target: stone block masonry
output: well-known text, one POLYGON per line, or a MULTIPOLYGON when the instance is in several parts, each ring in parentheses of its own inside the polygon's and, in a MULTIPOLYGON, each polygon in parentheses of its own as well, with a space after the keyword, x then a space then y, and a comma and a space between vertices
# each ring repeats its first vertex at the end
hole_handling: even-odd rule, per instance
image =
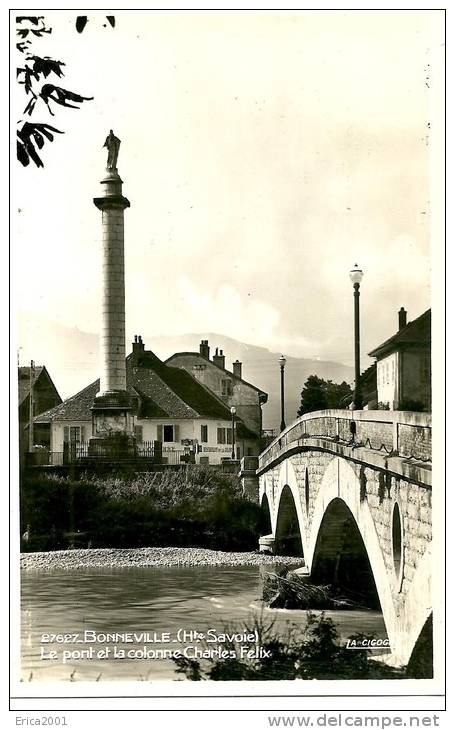
POLYGON ((102 212, 102 296, 101 309, 102 315, 100 351, 100 387, 99 396, 117 391, 126 392, 125 339, 125 279, 124 256, 124 209, 129 206, 129 202, 122 194, 122 182, 117 172, 111 171, 101 182, 104 188, 104 196, 94 200, 95 204, 102 212))
POLYGON ((267 538, 267 547, 279 553, 291 547, 294 555, 303 555, 308 570, 315 583, 329 584, 336 574, 341 589, 360 593, 370 607, 380 606, 391 645, 391 652, 386 661, 399 667, 407 664, 432 611, 432 562, 431 415, 423 413, 371 411, 350 413, 334 411, 305 415, 289 426, 259 457, 257 472, 260 504, 269 511, 271 528, 267 538), (355 443, 349 444, 351 420, 356 424, 355 443), (338 438, 333 437, 335 423, 338 438))
POLYGON ((92 407, 93 417, 93 436, 90 441, 89 451, 94 455, 111 455, 115 444, 116 454, 133 454, 134 442, 132 431, 132 420, 130 416, 131 404, 126 388, 125 335, 125 278, 124 255, 124 210, 131 205, 122 193, 122 181, 117 171, 116 160, 120 143, 111 131, 106 141, 109 151, 109 155, 106 175, 101 182, 103 193, 101 197, 94 199, 94 204, 101 212, 101 226, 102 230, 101 245, 102 270, 101 306, 100 359, 100 388, 94 399, 92 407))

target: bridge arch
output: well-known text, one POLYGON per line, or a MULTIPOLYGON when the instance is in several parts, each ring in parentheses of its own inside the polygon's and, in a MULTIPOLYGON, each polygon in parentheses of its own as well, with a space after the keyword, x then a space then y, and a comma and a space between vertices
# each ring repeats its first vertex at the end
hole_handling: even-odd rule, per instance
POLYGON ((353 514, 342 498, 336 496, 327 506, 320 524, 314 551, 311 571, 312 579, 317 584, 331 584, 334 592, 352 598, 359 604, 376 610, 380 608, 380 603, 373 572, 365 545, 353 514))
MULTIPOLYGON (((346 425, 351 416, 345 412, 324 412, 301 419, 286 430, 259 458, 259 494, 266 492, 271 512, 272 530, 267 543, 272 547, 277 531, 279 538, 283 519, 292 507, 294 524, 298 522, 305 562, 313 577, 320 573, 323 560, 329 558, 327 545, 321 553, 322 538, 318 540, 318 535, 332 531, 336 535, 335 524, 346 521, 352 534, 344 548, 358 560, 361 556, 372 575, 391 645, 391 654, 387 661, 395 666, 407 665, 423 627, 428 634, 432 609, 431 578, 433 570, 431 551, 432 525, 431 468, 409 465, 406 456, 409 452, 431 461, 431 416, 421 420, 419 414, 392 414, 391 419, 383 418, 383 412, 367 412, 360 418, 363 436, 368 435, 364 445, 355 450, 345 443, 348 433, 346 425), (399 454, 391 459, 387 453, 379 453, 374 444, 383 442, 387 431, 387 450, 392 449, 399 454)), ((333 546, 331 570, 334 566, 334 554, 342 551, 338 534, 338 544, 333 546)), ((435 621, 435 632, 440 624, 438 616, 435 621)))
POLYGON ((367 500, 360 501, 360 480, 352 463, 344 459, 335 457, 329 464, 322 478, 315 504, 307 550, 307 559, 312 571, 315 560, 318 536, 324 516, 332 500, 341 500, 351 514, 366 551, 388 634, 391 641, 395 622, 395 611, 388 573, 374 523, 367 500))
MULTIPOLYGON (((341 500, 351 513, 366 550, 389 639, 393 660, 396 665, 407 664, 420 633, 431 611, 431 551, 430 546, 421 558, 413 580, 405 596, 399 593, 392 554, 392 571, 388 571, 368 500, 359 500, 360 480, 357 475, 355 465, 345 459, 335 457, 329 464, 323 476, 315 503, 310 532, 305 555, 311 575, 313 568, 317 569, 317 545, 319 532, 326 512, 333 500, 341 500)), ((401 551, 404 542, 402 537, 401 551)))
MULTIPOLYGON (((273 533, 276 537, 283 529, 283 516, 286 520, 286 515, 290 516, 290 510, 295 509, 295 513, 292 518, 297 521, 298 529, 294 529, 294 535, 299 535, 301 544, 298 552, 292 553, 297 556, 304 556, 307 538, 307 527, 308 523, 304 515, 301 498, 301 494, 296 473, 292 464, 289 460, 285 460, 281 465, 278 482, 278 487, 274 497, 274 506, 272 523, 273 533), (282 497, 284 490, 286 501, 280 516, 280 508, 282 497), (291 492, 293 508, 289 501, 290 496, 288 492, 291 492)), ((275 544, 275 552, 284 550, 275 544)))
POLYGON ((270 510, 269 499, 265 490, 262 496, 260 507, 261 507, 261 523, 260 527, 262 535, 269 535, 272 531, 271 512, 270 510))
POLYGON ((303 550, 303 543, 298 514, 294 496, 289 486, 285 484, 281 490, 276 516, 275 537, 275 545, 274 549, 275 553, 302 557, 304 553, 303 550))

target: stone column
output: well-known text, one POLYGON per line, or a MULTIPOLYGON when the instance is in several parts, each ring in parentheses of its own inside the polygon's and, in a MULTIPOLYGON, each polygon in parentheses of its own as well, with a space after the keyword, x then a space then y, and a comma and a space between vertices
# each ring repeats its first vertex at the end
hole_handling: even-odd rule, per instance
POLYGON ((100 355, 100 389, 96 396, 92 407, 93 419, 93 433, 96 441, 120 433, 128 434, 130 430, 130 400, 127 392, 126 381, 125 346, 125 287, 124 264, 124 210, 131 205, 122 193, 122 182, 116 167, 108 167, 101 183, 103 190, 102 196, 94 199, 95 205, 102 213, 102 313, 100 355))
POLYGON ((96 206, 102 213, 102 303, 101 350, 100 395, 113 392, 126 390, 125 343, 125 295, 124 260, 124 209, 130 206, 129 202, 122 194, 122 181, 117 172, 110 171, 101 182, 104 188, 104 196, 93 200, 96 206))

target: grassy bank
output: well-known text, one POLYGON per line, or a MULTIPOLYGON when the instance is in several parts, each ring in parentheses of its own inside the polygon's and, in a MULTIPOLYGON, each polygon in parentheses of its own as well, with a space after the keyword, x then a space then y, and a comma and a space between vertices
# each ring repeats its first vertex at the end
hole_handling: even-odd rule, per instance
POLYGON ((263 530, 261 509, 242 496, 240 482, 236 476, 200 467, 188 466, 177 471, 99 476, 84 474, 77 480, 62 476, 41 474, 26 476, 21 486, 21 534, 26 536, 21 545, 22 551, 44 551, 65 549, 71 546, 82 548, 135 548, 149 546, 200 547, 221 550, 256 550, 258 538, 263 530))

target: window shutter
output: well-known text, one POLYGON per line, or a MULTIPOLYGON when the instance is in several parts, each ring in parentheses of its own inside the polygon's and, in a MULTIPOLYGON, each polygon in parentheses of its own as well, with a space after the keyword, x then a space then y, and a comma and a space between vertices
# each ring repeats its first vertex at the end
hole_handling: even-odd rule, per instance
POLYGON ((81 442, 84 442, 85 440, 85 426, 82 425, 80 431, 80 438, 81 442))
POLYGON ((180 439, 180 428, 179 424, 175 424, 177 425, 174 425, 174 441, 175 443, 179 443, 180 439))
POLYGON ((163 442, 163 426, 161 425, 157 425, 157 441, 163 442))
POLYGON ((143 429, 142 425, 135 425, 134 428, 134 434, 137 442, 140 443, 143 441, 143 429))
POLYGON ((69 441, 69 428, 68 426, 64 426, 64 443, 68 443, 69 441))

